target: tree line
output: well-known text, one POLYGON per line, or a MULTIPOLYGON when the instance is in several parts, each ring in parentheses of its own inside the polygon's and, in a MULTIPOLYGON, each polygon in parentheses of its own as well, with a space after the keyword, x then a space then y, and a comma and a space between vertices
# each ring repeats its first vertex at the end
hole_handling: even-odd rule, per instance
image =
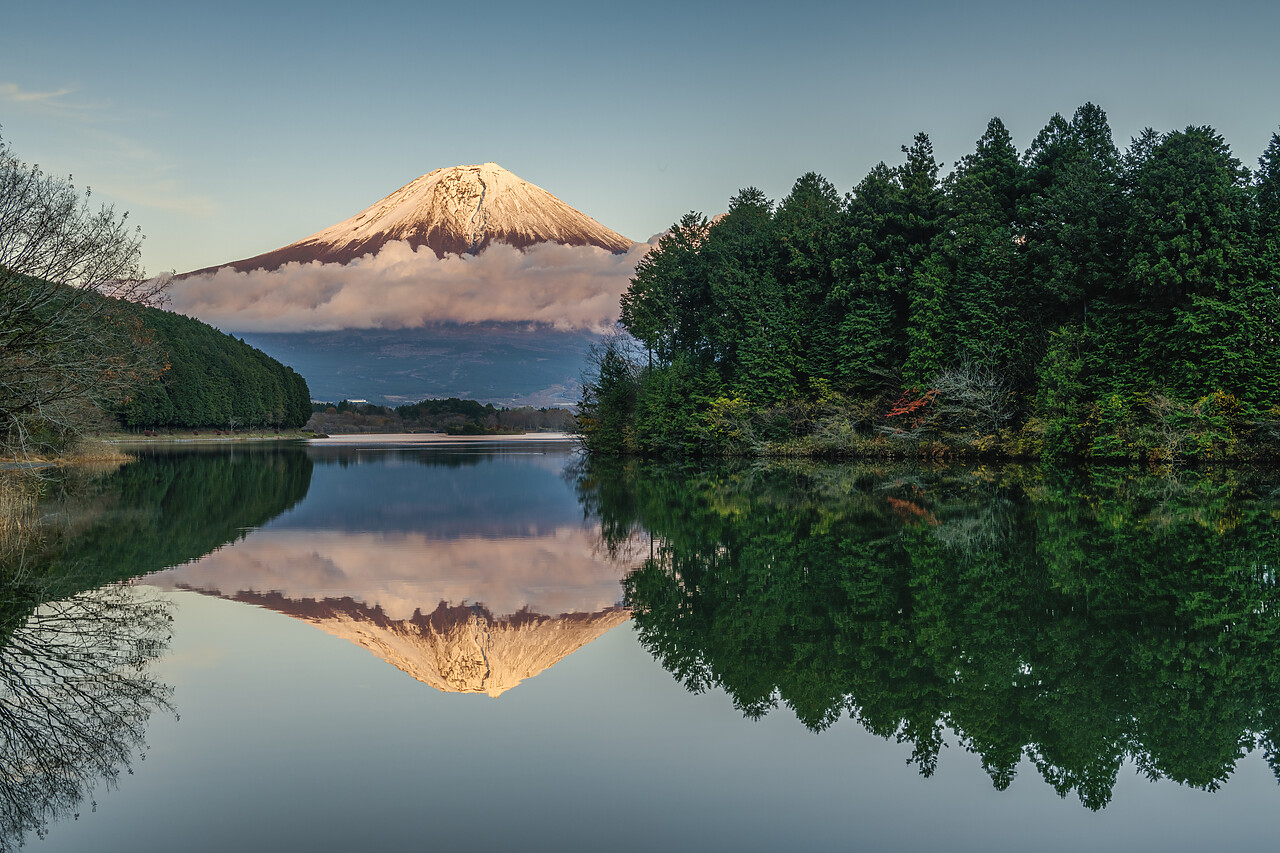
POLYGON ((512 408, 466 399, 452 397, 423 400, 394 407, 344 400, 338 403, 317 403, 313 405, 314 414, 308 424, 309 428, 328 434, 346 433, 441 432, 453 435, 482 435, 515 434, 539 431, 570 431, 575 427, 574 414, 567 409, 524 406, 512 408))
POLYGON ((138 306, 131 307, 154 352, 162 359, 157 379, 135 390, 114 410, 121 423, 129 427, 169 428, 218 427, 256 427, 301 428, 311 416, 310 392, 305 379, 291 368, 229 334, 192 318, 157 309, 138 306))
POLYGON ((49 175, 19 160, 0 139, 0 454, 19 456, 63 451, 82 434, 118 425, 155 428, 263 426, 302 427, 311 413, 306 380, 267 355, 198 321, 160 310, 171 276, 146 278, 141 263, 141 234, 109 205, 92 206, 90 190, 78 190, 70 179, 49 175))
POLYGON ((974 149, 945 174, 926 133, 917 135, 896 167, 880 163, 845 197, 817 173, 805 174, 776 206, 756 188, 742 189, 715 220, 691 212, 674 225, 639 265, 621 304, 621 325, 628 334, 598 347, 580 406, 580 427, 591 450, 607 453, 995 454, 1160 459, 1256 455, 1280 444, 1280 336, 1280 134, 1274 135, 1251 173, 1209 126, 1164 133, 1145 129, 1123 153, 1115 146, 1104 110, 1086 103, 1069 120, 1056 114, 1021 155, 1002 121, 993 118, 974 149))

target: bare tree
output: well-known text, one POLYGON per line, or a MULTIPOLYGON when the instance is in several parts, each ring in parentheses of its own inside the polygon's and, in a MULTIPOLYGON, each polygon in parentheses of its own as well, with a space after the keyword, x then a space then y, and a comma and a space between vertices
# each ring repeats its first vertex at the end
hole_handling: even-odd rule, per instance
POLYGON ((18 160, 0 139, 0 452, 25 453, 66 439, 81 430, 87 414, 118 401, 160 369, 150 355, 152 348, 135 312, 126 310, 129 303, 160 304, 170 278, 145 279, 140 261, 142 236, 127 226, 127 214, 117 215, 111 206, 91 207, 88 189, 81 196, 69 178, 56 178, 18 160))
POLYGON ((136 752, 144 747, 145 724, 154 710, 171 710, 171 688, 150 676, 148 666, 168 648, 172 603, 155 589, 115 583, 55 602, 40 603, 40 580, 10 576, 0 590, 0 690, 0 850, 20 846, 28 833, 44 834, 50 822, 71 814, 101 780, 112 785, 122 770, 128 772, 136 752))
POLYGON ((949 427, 956 432, 968 433, 972 437, 994 434, 1010 423, 1014 415, 1013 384, 1008 374, 989 357, 984 359, 967 358, 958 364, 937 374, 933 384, 939 393, 940 403, 939 411, 946 419, 949 427))

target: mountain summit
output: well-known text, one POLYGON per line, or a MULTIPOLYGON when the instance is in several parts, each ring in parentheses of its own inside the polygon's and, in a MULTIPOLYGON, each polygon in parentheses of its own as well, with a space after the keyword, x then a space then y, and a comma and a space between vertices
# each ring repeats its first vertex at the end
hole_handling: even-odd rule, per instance
POLYGON ((492 242, 502 242, 521 249, 543 241, 571 245, 594 245, 618 254, 629 250, 633 242, 495 163, 438 169, 411 182, 355 216, 280 249, 243 260, 200 270, 191 274, 208 273, 227 265, 241 271, 260 269, 273 270, 293 261, 345 264, 364 255, 377 252, 387 242, 405 240, 413 248, 429 246, 439 258, 447 254, 478 254, 492 242))

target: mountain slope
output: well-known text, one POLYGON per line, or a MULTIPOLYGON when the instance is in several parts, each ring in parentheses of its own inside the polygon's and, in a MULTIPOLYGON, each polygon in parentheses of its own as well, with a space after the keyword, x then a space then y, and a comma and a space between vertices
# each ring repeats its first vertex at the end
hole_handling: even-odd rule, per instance
POLYGON ((191 273, 208 273, 227 265, 240 271, 273 270, 293 261, 343 264, 377 251, 388 242, 402 240, 414 248, 429 246, 439 258, 447 254, 477 254, 494 241, 521 248, 545 242, 584 246, 594 245, 615 253, 627 252, 633 242, 494 163, 438 169, 415 180, 353 217, 272 252, 191 273))
POLYGON ((524 611, 498 618, 481 606, 450 606, 442 602, 431 614, 415 613, 411 620, 390 620, 380 608, 370 608, 349 598, 293 601, 275 593, 260 594, 240 592, 232 599, 261 606, 309 623, 334 636, 356 644, 422 682, 446 693, 485 693, 495 698, 528 678, 532 678, 631 618, 630 610, 617 605, 594 613, 568 613, 551 616, 524 611))

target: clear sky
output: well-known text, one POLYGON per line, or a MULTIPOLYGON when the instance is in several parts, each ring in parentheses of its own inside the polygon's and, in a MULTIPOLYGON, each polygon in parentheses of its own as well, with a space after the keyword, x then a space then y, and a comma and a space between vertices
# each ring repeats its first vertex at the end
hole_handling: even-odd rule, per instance
POLYGON ((438 167, 495 161, 634 240, 644 241, 690 210, 719 213, 736 190, 753 184, 778 200, 804 171, 818 171, 845 193, 878 161, 898 162, 900 146, 924 129, 948 165, 970 150, 992 115, 1003 118, 1023 150, 1054 112, 1069 113, 1089 99, 1105 108, 1120 146, 1148 125, 1163 131, 1207 123, 1217 129, 1251 168, 1280 123, 1280 2, 1258 0, 1038 3, 670 2, 616 4, 564 2, 473 3, 73 2, 6 3, 0 34, 0 131, 19 157, 93 188, 95 196, 128 210, 147 236, 143 258, 149 272, 185 271, 269 251, 352 215, 403 184, 438 167))

